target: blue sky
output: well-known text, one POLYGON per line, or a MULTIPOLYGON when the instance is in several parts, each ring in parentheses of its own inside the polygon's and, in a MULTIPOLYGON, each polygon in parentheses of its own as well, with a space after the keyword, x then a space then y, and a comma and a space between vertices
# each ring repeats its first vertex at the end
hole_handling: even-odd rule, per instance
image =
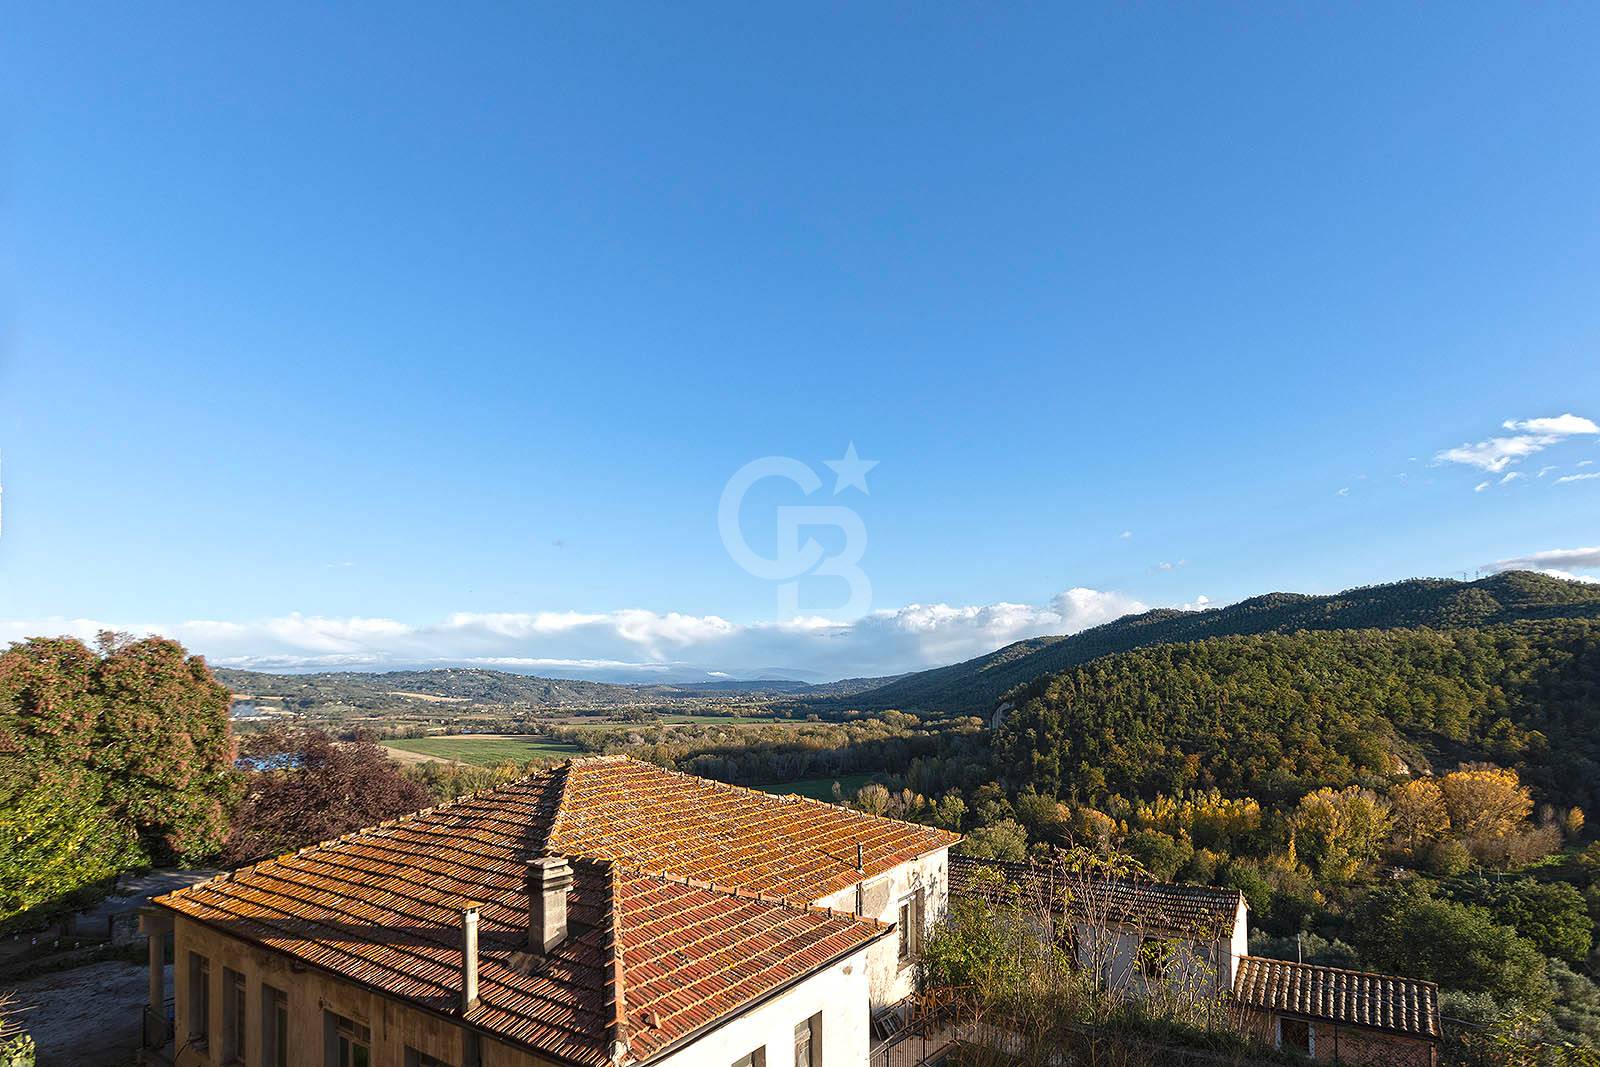
MULTIPOLYGON (((1580 431, 1600 410, 1600 10, 1575 6, 1346 7, 1205 5, 715 7, 474 5, 279 5, 267 11, 7 4, 0 68, 0 441, 4 462, 0 637, 113 625, 175 633, 219 662, 288 665, 454 661, 625 674, 636 668, 879 674, 962 657, 1028 633, 1071 630, 1140 605, 1222 603, 1274 588, 1320 591, 1420 574, 1447 575, 1526 557, 1570 574, 1600 574, 1600 466, 1600 436, 1580 431), (865 528, 871 616, 779 621, 775 585, 736 566, 717 533, 718 496, 735 470, 766 455, 796 458, 824 479, 816 493, 768 478, 740 511, 752 547, 770 553, 779 506, 848 506, 865 528), (851 442, 878 466, 836 495, 830 468, 851 442), (1499 438, 1521 454, 1498 466, 1496 452, 1446 451, 1499 438), (1502 425, 1572 414, 1558 433, 1502 425)), ((806 616, 841 605, 841 581, 800 578, 806 616)), ((843 547, 838 530, 816 529, 825 553, 843 547)))

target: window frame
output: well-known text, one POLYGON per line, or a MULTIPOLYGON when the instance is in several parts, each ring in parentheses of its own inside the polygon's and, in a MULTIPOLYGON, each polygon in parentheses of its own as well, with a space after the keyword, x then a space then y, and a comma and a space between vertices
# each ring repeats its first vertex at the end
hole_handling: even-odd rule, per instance
POLYGON ((898 929, 897 959, 901 968, 915 963, 921 956, 924 943, 925 927, 926 889, 920 886, 904 896, 898 904, 896 925, 898 929))
POLYGON ((1310 1020, 1280 1016, 1277 1020, 1276 1048, 1287 1049, 1311 1058, 1315 1057, 1316 1036, 1314 1024, 1310 1020), (1284 1027, 1285 1022, 1304 1027, 1306 1040, 1303 1046, 1297 1042, 1289 1044, 1285 1044, 1284 1027))
POLYGON ((260 987, 261 1013, 261 1067, 288 1067, 289 1015, 289 999, 286 991, 263 982, 260 987), (280 1034, 278 1025, 280 1019, 283 1026, 280 1034))
POLYGON ((797 1023, 794 1028, 795 1046, 795 1056, 794 1067, 822 1067, 822 1013, 820 1011, 797 1023), (802 1039, 804 1043, 805 1057, 801 1057, 802 1039))
POLYGON ((371 1030, 369 1025, 325 1008, 324 1013, 325 1057, 325 1067, 345 1067, 340 1060, 341 1040, 347 1040, 351 1050, 349 1067, 358 1067, 356 1049, 365 1050, 365 1067, 374 1067, 371 1030))
POLYGON ((766 1046, 762 1045, 734 1061, 731 1067, 766 1067, 766 1046))
POLYGON ((191 950, 188 954, 188 979, 187 1002, 188 1045, 199 1049, 208 1048, 210 1033, 210 962, 208 957, 191 950))
POLYGON ((242 1064, 246 1061, 247 993, 247 981, 244 974, 225 966, 222 971, 222 1046, 220 1050, 221 1064, 242 1064))

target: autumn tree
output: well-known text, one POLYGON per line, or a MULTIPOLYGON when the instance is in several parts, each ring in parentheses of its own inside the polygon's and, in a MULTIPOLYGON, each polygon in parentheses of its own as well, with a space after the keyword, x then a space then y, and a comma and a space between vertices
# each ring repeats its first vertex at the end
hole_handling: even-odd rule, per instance
POLYGON ((1341 791, 1325 788, 1303 796, 1290 821, 1297 853, 1323 878, 1333 881, 1349 881, 1363 866, 1378 860, 1388 838, 1391 821, 1389 805, 1370 791, 1352 786, 1341 791))
POLYGON ((98 682, 102 699, 96 765, 106 780, 110 801, 136 828, 155 858, 191 861, 215 856, 226 838, 229 809, 236 796, 229 691, 215 680, 201 658, 187 656, 180 644, 160 637, 135 641, 107 633, 102 635, 98 682))
POLYGON ((233 814, 233 827, 225 848, 225 860, 234 864, 283 853, 417 810, 428 803, 431 795, 423 784, 405 776, 380 746, 369 741, 340 742, 322 730, 279 726, 250 738, 242 748, 242 756, 259 769, 250 777, 244 797, 233 814))
POLYGON ((1533 808, 1533 802, 1528 789, 1521 784, 1515 770, 1484 766, 1464 768, 1441 777, 1439 786, 1452 828, 1477 858, 1484 861, 1501 858, 1507 841, 1522 829, 1533 808))
POLYGON ((74 638, 36 638, 13 645, 0 656, 0 831, 7 845, 0 861, 0 920, 43 905, 65 904, 76 891, 143 864, 212 859, 226 836, 227 815, 235 790, 228 690, 214 680, 204 662, 162 637, 137 640, 108 632, 93 649, 74 638))
POLYGON ((857 809, 871 815, 878 816, 886 815, 889 809, 891 798, 887 787, 879 783, 869 783, 859 788, 852 803, 857 809))
POLYGON ((1450 829, 1450 817, 1439 784, 1431 779, 1421 778, 1404 782, 1392 788, 1388 796, 1393 822, 1394 841, 1397 848, 1408 855, 1416 855, 1429 843, 1448 833, 1450 829))

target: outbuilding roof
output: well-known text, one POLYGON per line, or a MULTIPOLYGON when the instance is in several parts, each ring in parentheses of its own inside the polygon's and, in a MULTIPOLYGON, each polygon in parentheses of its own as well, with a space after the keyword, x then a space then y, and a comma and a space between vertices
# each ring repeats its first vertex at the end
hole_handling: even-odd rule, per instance
POLYGON ((1235 982, 1234 997, 1239 1005, 1278 1013, 1429 1038, 1440 1037, 1436 984, 1420 980, 1246 955, 1241 959, 1235 982))
POLYGON ((1231 937, 1243 899, 1238 890, 1140 879, 1105 877, 1069 871, 1049 861, 1034 863, 952 856, 949 865, 951 895, 982 892, 995 878, 1020 890, 1027 899, 1087 922, 1133 927, 1152 933, 1170 933, 1207 939, 1231 937), (987 880, 981 872, 992 872, 987 880))

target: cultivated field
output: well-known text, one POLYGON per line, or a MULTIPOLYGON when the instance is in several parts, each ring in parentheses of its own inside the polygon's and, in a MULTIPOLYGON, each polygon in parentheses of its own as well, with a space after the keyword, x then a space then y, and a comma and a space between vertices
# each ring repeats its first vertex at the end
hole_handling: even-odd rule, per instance
POLYGON ((883 776, 871 773, 859 773, 834 777, 805 779, 758 787, 763 791, 779 795, 795 794, 829 802, 834 802, 833 785, 837 781, 846 800, 850 798, 863 786, 883 776))
POLYGON ((483 766, 495 766, 509 761, 518 763, 542 759, 559 759, 582 754, 575 745, 533 737, 514 735, 476 734, 393 740, 382 742, 400 762, 457 762, 483 766))

